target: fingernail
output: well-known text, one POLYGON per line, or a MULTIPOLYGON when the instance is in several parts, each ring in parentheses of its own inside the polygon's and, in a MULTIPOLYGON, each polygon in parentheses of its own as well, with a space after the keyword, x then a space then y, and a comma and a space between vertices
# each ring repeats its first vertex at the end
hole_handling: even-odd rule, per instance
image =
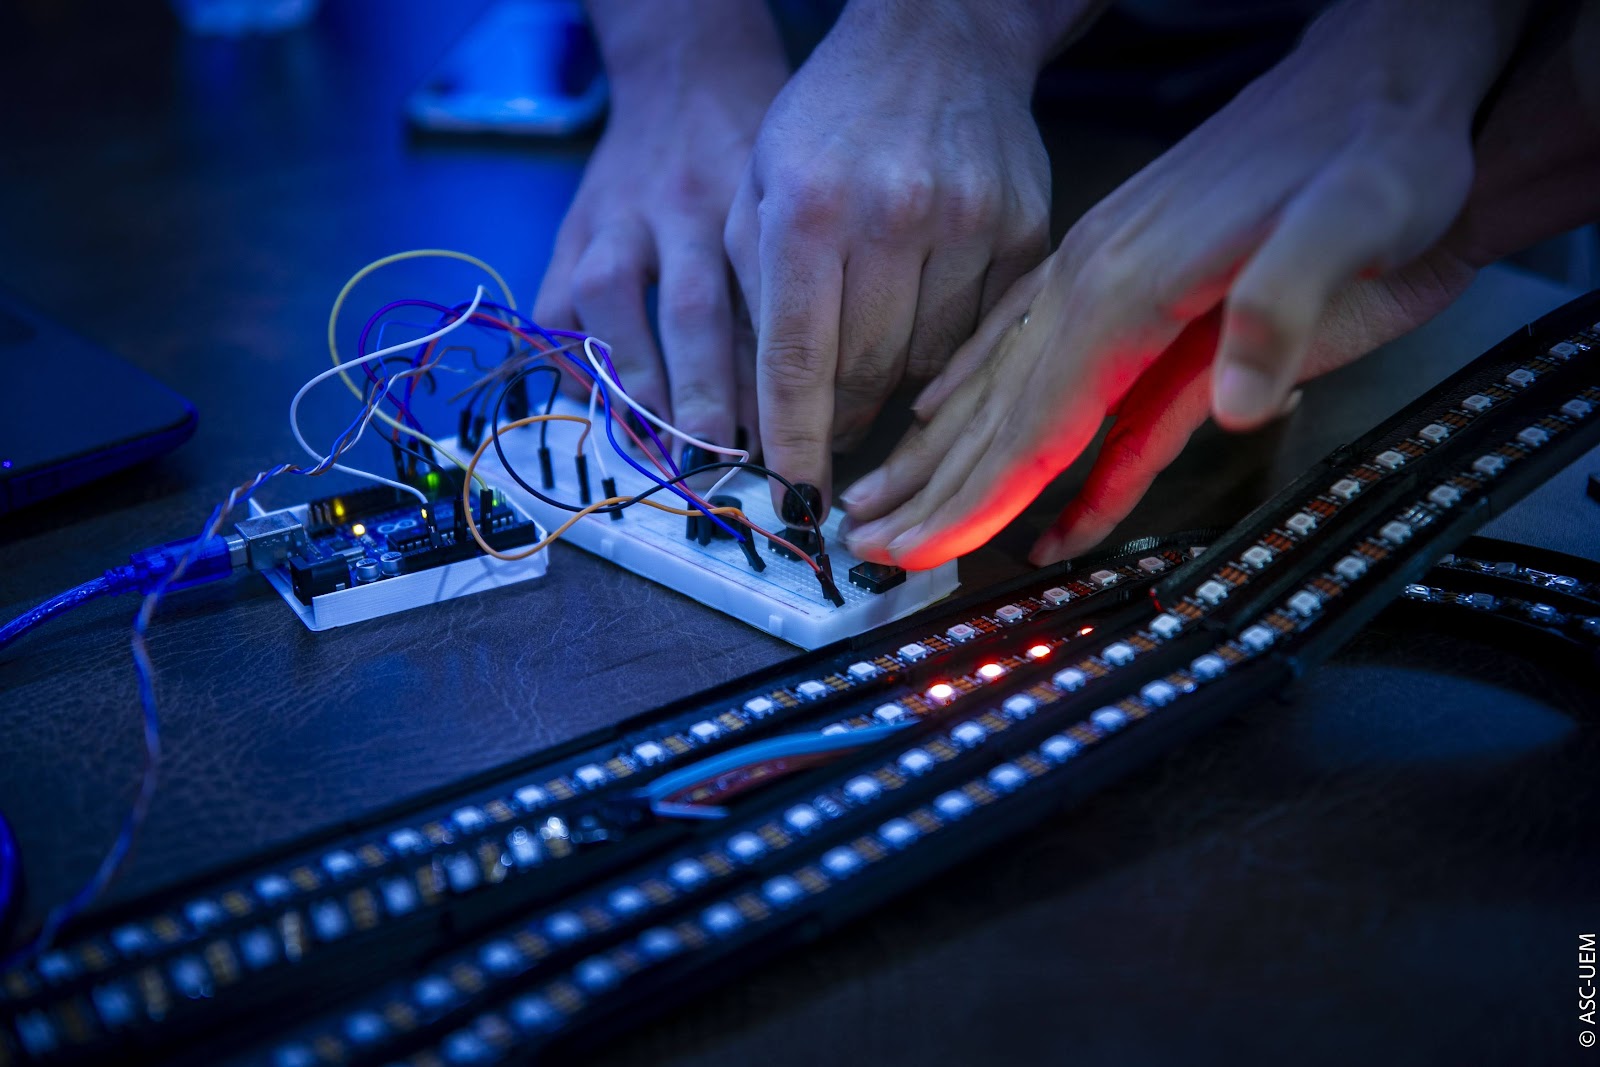
POLYGON ((892 555, 902 550, 908 549, 921 540, 923 535, 923 526, 919 524, 904 531, 888 543, 886 550, 892 555))
POLYGON ((880 520, 845 530, 844 534, 846 546, 858 555, 861 554, 857 550, 859 546, 876 546, 881 545, 881 539, 877 535, 883 531, 883 524, 880 520))
POLYGON ((870 473, 853 484, 841 494, 840 501, 848 510, 864 505, 881 491, 887 480, 887 476, 881 469, 870 473))
POLYGON ((813 515, 819 519, 823 510, 821 491, 809 483, 799 482, 786 491, 782 504, 781 516, 786 524, 793 527, 809 527, 813 525, 813 515))
POLYGON ((1275 383, 1272 378, 1247 365, 1230 363, 1222 369, 1215 391, 1215 402, 1218 412, 1228 417, 1243 420, 1260 418, 1263 413, 1275 412, 1279 403, 1275 383))

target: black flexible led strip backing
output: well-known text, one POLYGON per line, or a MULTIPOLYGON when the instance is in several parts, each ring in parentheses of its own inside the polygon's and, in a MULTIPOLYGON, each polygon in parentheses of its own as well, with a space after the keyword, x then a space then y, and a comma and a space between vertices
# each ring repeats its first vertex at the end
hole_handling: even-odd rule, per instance
POLYGON ((1253 698, 1280 689, 1331 652, 1397 596, 1454 610, 1484 610, 1582 642, 1600 636, 1600 606, 1593 580, 1463 553, 1422 577, 1478 525, 1600 440, 1600 297, 1588 296, 1510 338, 1355 444, 1342 448, 1223 535, 1144 543, 1088 565, 1056 567, 692 697, 530 760, 84 921, 60 947, 0 978, 0 1061, 312 1064, 406 1063, 426 1067, 522 1060, 613 1032, 860 912, 1080 797, 1253 698), (662 776, 752 743, 819 731, 846 740, 825 758, 735 761, 672 795, 682 815, 725 809, 725 818, 664 817, 641 797, 662 776))

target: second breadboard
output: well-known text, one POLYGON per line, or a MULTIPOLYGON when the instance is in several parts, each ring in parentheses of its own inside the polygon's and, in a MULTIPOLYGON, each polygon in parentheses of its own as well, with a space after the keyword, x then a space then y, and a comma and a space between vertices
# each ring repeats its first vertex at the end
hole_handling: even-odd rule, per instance
MULTIPOLYGON (((828 601, 810 565, 776 551, 764 538, 735 526, 756 542, 765 570, 755 571, 740 546, 724 536, 703 543, 686 535, 686 518, 643 506, 632 506, 619 519, 603 513, 585 516, 563 535, 564 540, 802 648, 816 648, 903 617, 948 595, 959 585, 955 561, 933 570, 908 572, 892 587, 876 592, 852 580, 849 571, 862 562, 844 549, 837 510, 822 525, 843 606, 828 601)), ((522 478, 555 500, 579 504, 580 486, 574 456, 582 426, 572 422, 548 422, 545 443, 552 458, 553 488, 544 489, 539 458, 540 426, 507 431, 500 439, 508 460, 522 478)), ((598 424, 585 443, 592 497, 601 499, 601 468, 616 481, 618 495, 633 496, 656 485, 617 454, 598 424)), ((572 514, 533 497, 507 476, 492 445, 479 461, 478 472, 549 530, 561 526, 572 514)), ((719 496, 732 496, 755 524, 781 536, 785 523, 774 513, 765 477, 741 471, 717 491, 719 496)), ((586 416, 587 406, 560 396, 554 409, 559 414, 586 416)), ((695 478, 700 494, 720 475, 719 471, 695 478)), ((652 499, 683 507, 681 498, 661 490, 652 499)))

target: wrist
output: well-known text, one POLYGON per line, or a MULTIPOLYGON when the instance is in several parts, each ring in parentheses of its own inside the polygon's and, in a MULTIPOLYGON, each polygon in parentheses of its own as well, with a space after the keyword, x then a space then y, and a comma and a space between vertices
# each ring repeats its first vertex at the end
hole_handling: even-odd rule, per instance
POLYGON ((627 112, 665 100, 678 99, 701 88, 721 91, 725 86, 742 95, 774 96, 789 73, 781 42, 767 6, 760 0, 651 0, 643 4, 625 0, 588 0, 588 7, 611 88, 613 110, 627 112))
POLYGON ((1065 38, 1103 6, 1095 0, 990 0, 850 0, 829 37, 882 64, 899 62, 959 78, 981 79, 983 84, 1002 86, 1028 100, 1040 70, 1065 38))

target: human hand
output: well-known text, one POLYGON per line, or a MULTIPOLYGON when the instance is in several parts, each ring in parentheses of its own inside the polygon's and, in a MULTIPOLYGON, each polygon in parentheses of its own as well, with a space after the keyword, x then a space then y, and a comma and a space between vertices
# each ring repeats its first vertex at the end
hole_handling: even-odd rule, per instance
POLYGON ((1048 238, 1048 161, 1028 107, 1037 65, 1036 46, 1012 19, 970 15, 963 3, 904 5, 854 5, 772 104, 726 225, 726 247, 756 325, 758 389, 765 462, 792 481, 814 484, 828 501, 832 447, 855 444, 901 379, 926 380, 935 374, 1009 285, 1045 255, 1048 238))
POLYGON ((590 4, 612 85, 612 111, 558 235, 535 307, 535 317, 544 325, 583 330, 608 342, 622 381, 633 398, 695 437, 732 445, 738 425, 756 431, 754 367, 747 330, 736 330, 731 279, 722 246, 723 225, 763 115, 789 73, 765 6, 738 0, 658 0, 646 6, 590 4), (659 349, 645 307, 647 289, 658 282, 659 349))
POLYGON ((1251 429, 1282 412, 1297 381, 1355 357, 1436 311, 1463 289, 1473 270, 1444 247, 1423 258, 1458 214, 1472 180, 1471 117, 1504 57, 1496 42, 1507 40, 1496 4, 1451 5, 1459 18, 1443 31, 1426 4, 1349 4, 1324 18, 1289 58, 1081 219, 1048 262, 1017 286, 917 402, 919 425, 886 462, 841 497, 853 523, 847 542, 858 556, 914 568, 931 567, 979 546, 1005 525, 1090 443, 1108 413, 1119 417, 1085 493, 1034 549, 1035 563, 1058 558, 1105 536, 1209 412, 1227 429, 1251 429), (1411 53, 1424 45, 1447 61, 1423 71, 1411 53))

